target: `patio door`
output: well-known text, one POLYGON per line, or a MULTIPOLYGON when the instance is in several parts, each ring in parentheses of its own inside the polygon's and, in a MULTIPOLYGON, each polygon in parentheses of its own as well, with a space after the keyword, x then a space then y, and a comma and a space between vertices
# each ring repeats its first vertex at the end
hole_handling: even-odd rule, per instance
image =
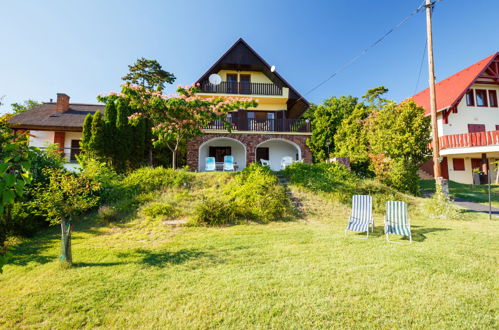
POLYGON ((240 94, 251 94, 251 76, 248 74, 241 74, 240 77, 240 94))
POLYGON ((256 161, 259 163, 261 159, 267 160, 271 160, 269 158, 269 148, 267 147, 260 147, 256 149, 256 161))
POLYGON ((231 147, 220 147, 216 146, 218 147, 209 147, 209 157, 214 157, 216 162, 223 162, 224 160, 224 156, 228 155, 232 155, 231 151, 231 147))
POLYGON ((237 74, 227 74, 227 93, 233 94, 237 94, 237 74))
POLYGON ((479 182, 474 182, 477 180, 473 180, 474 183, 483 184, 487 184, 488 182, 488 175, 486 175, 483 171, 483 160, 481 159, 471 159, 471 163, 473 172, 472 172, 474 176, 478 171, 479 178, 479 182))

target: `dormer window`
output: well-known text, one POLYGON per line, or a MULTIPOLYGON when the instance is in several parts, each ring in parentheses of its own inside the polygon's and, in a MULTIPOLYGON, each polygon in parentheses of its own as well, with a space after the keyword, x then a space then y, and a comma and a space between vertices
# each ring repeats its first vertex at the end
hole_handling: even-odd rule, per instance
POLYGON ((470 89, 466 94, 467 107, 468 106, 473 106, 475 105, 474 98, 474 94, 472 89, 470 89))
POLYGON ((477 88, 475 92, 476 94, 476 105, 479 107, 488 107, 487 96, 486 90, 478 89, 477 88))

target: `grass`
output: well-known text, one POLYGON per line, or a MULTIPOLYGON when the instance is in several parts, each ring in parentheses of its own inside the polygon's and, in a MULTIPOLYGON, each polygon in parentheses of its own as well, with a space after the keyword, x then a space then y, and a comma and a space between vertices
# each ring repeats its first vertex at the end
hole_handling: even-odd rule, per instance
MULTIPOLYGON (((449 181, 449 192, 451 196, 460 198, 480 203, 488 204, 488 185, 479 185, 463 184, 452 181, 449 181)), ((499 184, 491 184, 491 199, 493 207, 499 207, 499 184)), ((430 191, 435 191, 435 184, 434 180, 420 180, 420 185, 422 189, 430 191)))
MULTIPOLYGON (((410 245, 387 244, 383 235, 382 214, 375 214, 376 231, 368 240, 345 238, 344 233, 349 207, 332 200, 328 194, 291 186, 291 192, 302 202, 303 216, 293 221, 218 227, 168 227, 155 220, 145 220, 139 215, 129 222, 104 226, 95 221, 95 214, 76 225, 73 243, 75 265, 69 269, 61 269, 57 261, 59 250, 59 233, 56 227, 12 248, 13 258, 0 277, 0 328, 74 328, 78 327, 135 328, 354 328, 494 328, 498 326, 497 274, 499 227, 497 222, 486 220, 486 215, 466 213, 461 221, 432 220, 421 212, 416 199, 410 210, 414 243, 410 245)), ((156 199, 173 204, 180 210, 187 209, 187 201, 200 192, 195 187, 190 196, 166 198, 167 191, 156 199)), ((221 184, 227 177, 223 175, 210 174, 197 178, 206 184, 202 189, 214 189, 210 184, 221 184)))

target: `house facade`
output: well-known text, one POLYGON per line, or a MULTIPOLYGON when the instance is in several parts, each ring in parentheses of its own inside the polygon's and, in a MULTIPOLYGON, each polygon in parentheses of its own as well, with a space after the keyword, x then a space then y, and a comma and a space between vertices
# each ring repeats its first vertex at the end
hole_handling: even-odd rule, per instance
POLYGON ((88 114, 92 114, 99 110, 103 111, 104 105, 70 103, 70 97, 63 93, 58 93, 56 102, 47 102, 28 110, 13 117, 9 120, 11 128, 17 131, 29 132, 29 145, 43 149, 53 144, 57 144, 64 155, 68 164, 66 167, 71 168, 76 162, 76 156, 80 151, 80 143, 82 136, 82 130, 84 119, 88 114))
MULTIPOLYGON (((436 84, 437 110, 438 130, 442 170, 442 176, 447 179, 461 183, 472 184, 486 184, 490 178, 493 183, 496 175, 494 166, 490 166, 491 171, 487 174, 487 166, 499 159, 499 52, 484 59, 436 84)), ((411 97, 417 104, 425 108, 427 116, 430 112, 430 103, 429 90, 427 89, 411 97)), ((431 161, 423 165, 422 169, 433 176, 433 165, 431 161)))
POLYGON ((241 109, 228 114, 226 119, 231 125, 231 133, 227 131, 221 123, 214 122, 204 129, 204 134, 189 141, 187 147, 187 164, 192 170, 205 171, 206 157, 214 157, 218 167, 221 168, 225 155, 232 155, 238 170, 244 169, 248 164, 262 160, 268 160, 273 170, 280 170, 283 158, 290 158, 295 161, 312 162, 311 152, 306 144, 306 140, 311 134, 310 123, 301 117, 310 105, 300 94, 242 39, 239 39, 205 74, 198 79, 201 91, 198 95, 208 97, 218 96, 235 97, 251 97, 257 100, 259 106, 245 110, 241 109), (219 79, 214 83, 209 77, 219 79))

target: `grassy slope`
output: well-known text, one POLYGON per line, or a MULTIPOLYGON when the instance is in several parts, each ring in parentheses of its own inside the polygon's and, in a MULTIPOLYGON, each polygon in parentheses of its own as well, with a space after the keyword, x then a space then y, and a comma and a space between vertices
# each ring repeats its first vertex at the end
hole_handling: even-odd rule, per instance
POLYGON ((319 194, 313 194, 293 188, 294 194, 302 199, 306 214, 301 220, 260 225, 251 224, 222 228, 203 228, 179 227, 171 229, 152 223, 105 227, 96 225, 91 221, 77 227, 74 239, 74 258, 77 263, 72 269, 61 270, 55 261, 58 254, 58 233, 56 228, 16 247, 13 264, 7 265, 0 281, 0 327, 95 327, 128 328, 140 326, 185 328, 252 327, 297 328, 342 327, 497 328, 497 242, 499 238, 498 223, 487 221, 483 215, 467 215, 477 218, 454 222, 429 219, 411 209, 414 240, 412 247, 386 243, 382 234, 382 217, 377 215, 377 227, 373 237, 368 240, 345 238, 343 232, 349 210, 319 194))
MULTIPOLYGON (((471 201, 488 204, 488 185, 477 185, 463 184, 452 181, 449 181, 449 190, 451 195, 455 197, 459 197, 471 201)), ((492 205, 499 208, 499 185, 493 184, 491 187, 491 195, 492 205)), ((426 190, 433 191, 435 190, 435 184, 434 180, 421 180, 420 183, 421 188, 426 190)))

